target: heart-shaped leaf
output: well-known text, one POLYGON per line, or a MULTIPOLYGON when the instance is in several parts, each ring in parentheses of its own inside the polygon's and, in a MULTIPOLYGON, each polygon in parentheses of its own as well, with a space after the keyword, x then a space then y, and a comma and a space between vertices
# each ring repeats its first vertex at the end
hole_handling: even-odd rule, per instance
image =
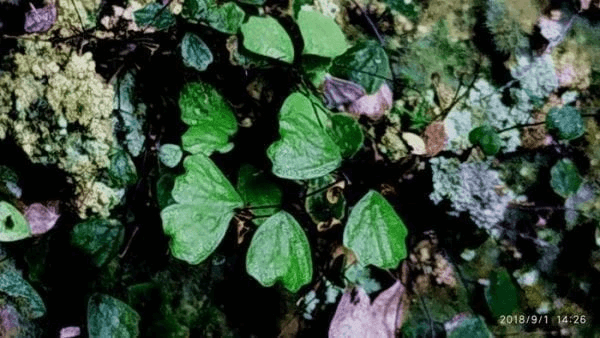
POLYGON ((230 183, 209 158, 201 154, 188 156, 184 161, 186 173, 176 178, 171 197, 178 203, 169 206, 162 210, 161 215, 165 234, 171 237, 170 247, 173 255, 192 264, 198 264, 207 258, 216 248, 223 238, 234 213, 234 209, 242 207, 243 203, 241 198, 230 183))
POLYGON ((27 308, 26 312, 28 317, 33 319, 41 317, 45 314, 46 309, 42 299, 36 291, 20 274, 9 268, 4 268, 0 273, 0 293, 5 293, 12 297, 22 299, 24 304, 27 308))
POLYGON ((182 137, 183 149, 194 154, 198 153, 202 153, 208 156, 215 151, 224 152, 231 150, 233 146, 229 141, 229 137, 236 133, 237 129, 237 121, 231 108, 222 96, 217 92, 215 88, 208 84, 200 82, 195 82, 186 85, 181 92, 179 100, 179 105, 182 113, 181 118, 190 127, 182 137))
POLYGON ((264 286, 273 286, 279 279, 288 290, 295 292, 302 286, 310 282, 312 278, 312 264, 311 253, 307 237, 298 223, 291 215, 284 211, 280 211, 266 220, 258 229, 254 235, 247 253, 246 263, 248 273, 264 286))
POLYGON ((285 101, 279 115, 279 131, 281 138, 270 146, 266 152, 273 163, 273 173, 280 177, 290 179, 308 179, 323 176, 338 168, 341 162, 340 149, 331 138, 325 128, 331 123, 324 109, 299 92, 290 95, 285 101))
POLYGON ((88 301, 87 314, 87 318, 88 334, 90 338, 122 337, 131 338, 138 337, 140 333, 138 326, 141 318, 135 310, 125 303, 117 299, 107 295, 99 294, 93 294, 88 301))
POLYGON ((193 22, 201 22, 206 24, 212 28, 223 33, 230 34, 236 34, 238 31, 244 19, 245 15, 243 10, 233 2, 227 2, 219 6, 215 0, 185 0, 183 4, 182 13, 181 11, 183 17, 193 22))
POLYGON ((213 56, 209 48, 200 37, 195 34, 188 32, 184 36, 181 43, 181 53, 183 60, 185 66, 193 68, 199 71, 204 71, 213 61, 213 56))
POLYGON ((294 49, 292 41, 283 27, 279 24, 277 20, 271 17, 262 17, 252 16, 246 23, 242 25, 241 30, 243 37, 243 44, 245 48, 254 53, 264 56, 280 60, 291 64, 294 59, 294 49))
POLYGON ((583 120, 579 111, 573 107, 569 106, 565 106, 561 108, 556 107, 551 109, 546 118, 546 124, 549 130, 557 130, 558 135, 561 139, 570 140, 577 138, 583 135, 585 131, 583 120))
POLYGON ((582 183, 582 179, 574 163, 568 159, 561 159, 551 168, 551 185, 554 191, 559 195, 565 198, 567 198, 577 192, 582 183))
POLYGON ((71 235, 71 242, 74 246, 79 248, 91 257, 94 264, 100 267, 107 263, 118 254, 119 249, 123 243, 125 230, 122 224, 118 220, 98 219, 91 219, 78 224, 73 229, 71 235))
POLYGON ((303 54, 316 55, 329 58, 333 58, 342 54, 347 50, 349 46, 343 33, 339 26, 330 18, 316 11, 301 10, 299 14, 297 22, 304 42, 304 47, 303 54))
POLYGON ((31 231, 25 218, 19 211, 19 210, 12 205, 4 201, 0 201, 0 242, 8 242, 17 241, 31 236, 31 231))
MULTIPOLYGON (((251 165, 245 164, 239 170, 237 185, 237 189, 244 202, 246 207, 255 208, 257 209, 252 209, 252 213, 256 216, 262 217, 269 216, 280 210, 280 206, 282 198, 282 191, 275 183, 270 180, 265 172, 259 170, 251 165)), ((256 218, 253 222, 259 225, 265 222, 266 218, 256 218)))
POLYGON ((389 60, 385 51, 379 44, 373 41, 368 41, 360 43, 349 49, 345 53, 334 59, 330 72, 335 76, 346 79, 359 84, 370 94, 377 92, 386 79, 390 79, 392 76, 389 60))
POLYGON ((328 133, 340 149, 341 155, 345 158, 349 158, 356 154, 363 144, 364 140, 364 135, 359 123, 353 118, 347 115, 341 114, 336 114, 331 116, 332 127, 328 129, 328 133))
POLYGON ((354 206, 350 214, 344 231, 343 240, 344 245, 353 251, 362 265, 374 265, 384 269, 389 268, 396 268, 401 260, 405 258, 407 254, 405 240, 407 230, 403 222, 392 207, 382 195, 375 191, 371 190, 354 206))

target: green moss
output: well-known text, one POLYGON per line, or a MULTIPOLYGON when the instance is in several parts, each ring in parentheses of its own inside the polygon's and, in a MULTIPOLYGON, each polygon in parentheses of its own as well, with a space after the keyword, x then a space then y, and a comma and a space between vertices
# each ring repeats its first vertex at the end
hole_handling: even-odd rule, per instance
POLYGON ((109 214, 109 209, 119 201, 119 194, 111 188, 97 181, 100 173, 110 165, 109 156, 113 138, 113 126, 111 118, 113 97, 113 88, 95 73, 95 64, 90 53, 79 56, 66 47, 54 47, 48 42, 24 41, 24 53, 17 53, 14 58, 15 69, 12 76, 5 73, 0 79, 0 124, 0 138, 10 137, 18 144, 34 163, 57 166, 73 177, 76 188, 75 204, 82 219, 87 216, 88 211, 105 216, 109 214))

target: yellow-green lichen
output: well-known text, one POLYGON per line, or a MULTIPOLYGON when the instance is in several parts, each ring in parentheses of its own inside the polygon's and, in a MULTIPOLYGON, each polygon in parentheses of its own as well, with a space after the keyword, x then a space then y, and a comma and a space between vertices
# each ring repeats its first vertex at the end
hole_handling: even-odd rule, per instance
POLYGON ((18 144, 34 163, 57 166, 71 176, 76 187, 75 204, 81 217, 86 218, 88 211, 107 217, 111 207, 115 205, 119 198, 117 192, 103 184, 96 182, 101 172, 110 165, 109 156, 113 139, 113 127, 111 118, 113 98, 113 90, 95 71, 95 64, 90 53, 78 55, 66 47, 53 47, 49 42, 31 41, 23 41, 24 52, 14 55, 15 68, 11 75, 4 73, 0 78, 0 138, 10 137, 18 144))

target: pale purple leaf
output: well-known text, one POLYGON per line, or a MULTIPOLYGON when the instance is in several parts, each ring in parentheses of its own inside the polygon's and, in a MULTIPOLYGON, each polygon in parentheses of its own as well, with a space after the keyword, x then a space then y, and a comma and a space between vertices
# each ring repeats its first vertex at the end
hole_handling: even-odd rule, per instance
POLYGON ((357 115, 365 115, 375 120, 378 119, 391 109, 393 101, 392 92, 388 85, 384 83, 377 92, 370 95, 365 95, 351 104, 348 108, 348 112, 357 115))
POLYGON ((345 292, 340 301, 333 319, 330 324, 329 333, 329 338, 376 338, 395 337, 396 328, 400 326, 404 310, 401 303, 406 288, 398 281, 378 296, 372 304, 369 297, 362 287, 358 287, 354 290, 349 290, 345 292))
POLYGON ((36 235, 40 235, 48 231, 53 228, 56 222, 60 216, 54 206, 47 207, 40 203, 32 203, 25 211, 25 217, 29 223, 32 234, 36 235))
POLYGON ((56 20, 57 15, 56 8, 53 4, 38 9, 31 5, 31 10, 25 14, 25 23, 24 27, 25 31, 29 33, 44 32, 50 29, 56 20))
POLYGON ((60 338, 71 338, 80 336, 80 328, 76 326, 72 326, 70 327, 66 327, 61 329, 60 334, 60 338))

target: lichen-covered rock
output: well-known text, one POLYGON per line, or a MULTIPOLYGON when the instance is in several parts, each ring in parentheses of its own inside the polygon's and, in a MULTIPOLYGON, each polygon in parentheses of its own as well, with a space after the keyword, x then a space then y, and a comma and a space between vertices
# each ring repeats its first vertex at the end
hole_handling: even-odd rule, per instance
POLYGON ((113 99, 113 90, 95 71, 95 64, 90 53, 78 55, 66 47, 54 47, 48 42, 24 41, 24 53, 17 53, 14 58, 15 68, 11 75, 4 73, 0 78, 0 138, 10 137, 18 144, 34 163, 57 166, 71 176, 76 186, 76 203, 80 216, 85 218, 88 210, 106 217, 111 207, 115 205, 119 195, 110 188, 97 182, 100 172, 110 165, 109 155, 113 140, 113 126, 111 118, 113 99))
POLYGON ((592 70, 592 60, 586 48, 578 44, 574 41, 568 41, 562 45, 557 47, 553 54, 553 58, 555 62, 558 82, 561 87, 573 88, 579 90, 584 90, 590 87, 592 70))
POLYGON ((468 212, 472 221, 479 227, 488 230, 492 236, 497 236, 500 232, 494 227, 504 219, 504 214, 510 201, 514 199, 514 193, 507 189, 498 191, 506 185, 500 180, 498 172, 488 169, 489 163, 460 163, 458 159, 439 157, 430 161, 432 168, 434 190, 429 197, 435 204, 439 204, 442 200, 447 199, 451 202, 452 208, 458 212, 468 212))

